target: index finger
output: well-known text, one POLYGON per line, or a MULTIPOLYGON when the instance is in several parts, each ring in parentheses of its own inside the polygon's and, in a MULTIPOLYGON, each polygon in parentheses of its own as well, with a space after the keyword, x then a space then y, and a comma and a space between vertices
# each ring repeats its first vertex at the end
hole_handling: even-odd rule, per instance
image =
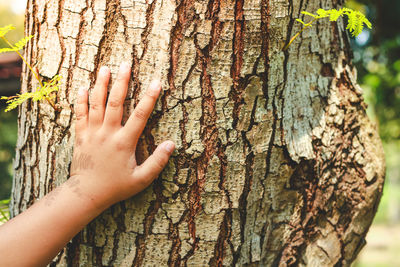
POLYGON ((78 95, 76 103, 74 107, 75 108, 76 122, 75 130, 77 135, 79 135, 82 131, 86 129, 88 122, 88 91, 84 88, 80 88, 78 92, 78 95))
POLYGON ((145 93, 144 97, 140 101, 129 118, 125 125, 122 129, 124 135, 129 137, 130 143, 131 141, 135 146, 142 132, 153 109, 158 97, 160 93, 161 87, 160 81, 157 80, 153 80, 148 88, 145 93))

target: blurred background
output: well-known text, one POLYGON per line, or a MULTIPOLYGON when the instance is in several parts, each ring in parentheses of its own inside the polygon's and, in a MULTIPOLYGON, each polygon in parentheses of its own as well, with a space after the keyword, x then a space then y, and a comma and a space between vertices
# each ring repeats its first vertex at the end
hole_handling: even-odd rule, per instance
MULTIPOLYGON (((10 112, 4 112, 5 106, 5 101, 1 100, 0 103, 0 224, 4 221, 7 214, 7 206, 10 195, 13 171, 12 162, 15 152, 15 145, 17 137, 17 109, 10 112)), ((14 95, 18 92, 20 85, 21 65, 21 61, 16 53, 4 53, 0 55, 0 96, 9 96, 14 95)), ((16 0, 11 6, 11 2, 0 1, 0 28, 12 23, 16 26, 16 30, 11 31, 6 37, 13 43, 17 41, 23 37, 24 12, 25 8, 25 1, 16 0)), ((7 47, 6 43, 0 38, 0 48, 7 47)))
POLYGON ((358 71, 358 81, 364 91, 364 97, 369 106, 367 111, 369 116, 378 126, 380 136, 382 140, 385 152, 387 172, 383 196, 372 226, 367 236, 367 244, 353 266, 366 267, 400 266, 400 155, 400 29, 400 1, 386 0, 350 0, 345 3, 350 8, 355 9, 364 13, 373 24, 372 30, 366 30, 356 38, 352 40, 354 55, 353 62, 356 66, 358 71))
MULTIPOLYGON (((357 267, 385 267, 400 266, 400 256, 397 255, 400 250, 400 113, 400 30, 400 1, 386 0, 350 0, 346 2, 347 7, 363 12, 373 24, 373 30, 364 30, 362 34, 351 41, 354 52, 353 62, 358 70, 358 81, 364 90, 364 97, 368 105, 368 112, 370 119, 376 123, 385 149, 387 168, 387 174, 383 197, 373 224, 367 236, 367 244, 354 264, 357 267)), ((12 160, 14 156, 14 148, 17 136, 17 111, 4 112, 5 104, 2 100, 0 107, 0 200, 9 199, 12 181, 12 160)), ((0 54, 0 96, 6 96, 15 95, 19 89, 19 82, 21 70, 21 60, 15 54, 0 54)), ((1 1, 0 6, 0 27, 12 23, 18 28, 6 35, 12 43, 23 37, 23 25, 26 0, 15 0, 13 1, 1 1)), ((6 211, 6 202, 0 202, 0 211, 6 211)), ((6 47, 5 43, 0 40, 0 47, 6 47)), ((0 224, 2 215, 0 213, 0 224)), ((315 10, 306 10, 312 12, 315 10)))

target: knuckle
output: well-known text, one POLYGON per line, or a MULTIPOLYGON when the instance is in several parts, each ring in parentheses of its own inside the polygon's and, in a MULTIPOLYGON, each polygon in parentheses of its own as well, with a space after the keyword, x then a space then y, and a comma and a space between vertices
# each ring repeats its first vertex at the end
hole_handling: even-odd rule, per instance
POLYGON ((103 106, 99 103, 94 101, 94 102, 90 104, 90 109, 94 111, 100 110, 102 107, 103 106))
POLYGON ((125 140, 123 140, 119 138, 119 140, 118 138, 115 142, 115 149, 118 151, 123 151, 127 150, 127 148, 128 146, 126 142, 123 141, 125 140))
POLYGON ((129 80, 129 76, 121 74, 120 73, 117 77, 116 82, 119 84, 126 84, 129 80))
POLYGON ((134 112, 134 117, 140 120, 147 120, 147 115, 144 109, 139 107, 135 109, 134 112))
POLYGON ((145 91, 145 96, 149 97, 150 98, 154 101, 157 99, 157 96, 152 92, 148 90, 145 91))
POLYGON ((86 113, 78 111, 78 112, 75 113, 76 117, 76 120, 82 120, 86 118, 86 113))
POLYGON ((122 106, 122 101, 118 99, 109 99, 109 102, 108 100, 107 106, 116 109, 114 108, 118 108, 122 106))
POLYGON ((96 134, 95 136, 95 140, 97 144, 101 145, 105 144, 107 140, 107 136, 103 129, 100 129, 96 134))
POLYGON ((77 104, 86 104, 87 102, 87 101, 86 97, 81 96, 83 97, 78 97, 77 100, 77 104))

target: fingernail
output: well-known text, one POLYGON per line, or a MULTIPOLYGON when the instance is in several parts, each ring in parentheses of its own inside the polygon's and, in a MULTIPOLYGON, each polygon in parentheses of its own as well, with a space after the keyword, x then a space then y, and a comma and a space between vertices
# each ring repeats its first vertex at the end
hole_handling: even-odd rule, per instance
POLYGON ((164 146, 165 150, 170 154, 174 151, 175 145, 172 141, 168 141, 164 146))
POLYGON ((107 75, 109 71, 109 68, 106 66, 102 66, 99 71, 100 74, 103 75, 107 75))
POLYGON ((161 85, 159 80, 153 80, 149 86, 148 91, 149 89, 149 93, 153 96, 158 96, 159 93, 161 89, 161 85))
POLYGON ((125 72, 123 73, 130 71, 130 64, 127 62, 122 62, 120 65, 120 72, 125 72))
POLYGON ((82 96, 86 94, 87 90, 86 88, 82 87, 80 89, 79 87, 78 94, 80 96, 82 96))

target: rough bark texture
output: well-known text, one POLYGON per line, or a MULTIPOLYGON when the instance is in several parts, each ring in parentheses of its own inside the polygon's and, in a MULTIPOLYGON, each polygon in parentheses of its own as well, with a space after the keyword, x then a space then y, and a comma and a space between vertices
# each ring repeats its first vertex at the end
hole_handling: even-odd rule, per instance
MULTIPOLYGON (((130 112, 153 77, 162 78, 164 90, 141 140, 139 158, 146 158, 162 140, 169 138, 176 142, 177 150, 166 169, 149 189, 127 201, 113 206, 75 237, 53 262, 52 266, 339 266, 349 266, 365 243, 364 239, 374 215, 382 192, 384 169, 382 148, 375 128, 367 118, 361 90, 356 83, 356 75, 352 67, 348 41, 342 22, 334 23, 324 20, 304 32, 285 53, 281 51, 283 44, 302 26, 295 22, 301 10, 314 11, 318 8, 333 8, 342 5, 340 0, 321 1, 247 0, 179 1, 137 0, 28 0, 26 34, 35 34, 25 53, 45 80, 59 73, 63 78, 56 102, 63 110, 57 114, 47 103, 24 104, 20 110, 12 212, 15 216, 68 178, 73 146, 74 123, 72 110, 77 90, 81 86, 92 88, 100 65, 109 65, 114 78, 120 61, 131 61, 133 70, 129 94, 126 101, 126 115, 130 112)), ((24 72, 22 91, 32 90, 37 84, 30 73, 24 72)))

